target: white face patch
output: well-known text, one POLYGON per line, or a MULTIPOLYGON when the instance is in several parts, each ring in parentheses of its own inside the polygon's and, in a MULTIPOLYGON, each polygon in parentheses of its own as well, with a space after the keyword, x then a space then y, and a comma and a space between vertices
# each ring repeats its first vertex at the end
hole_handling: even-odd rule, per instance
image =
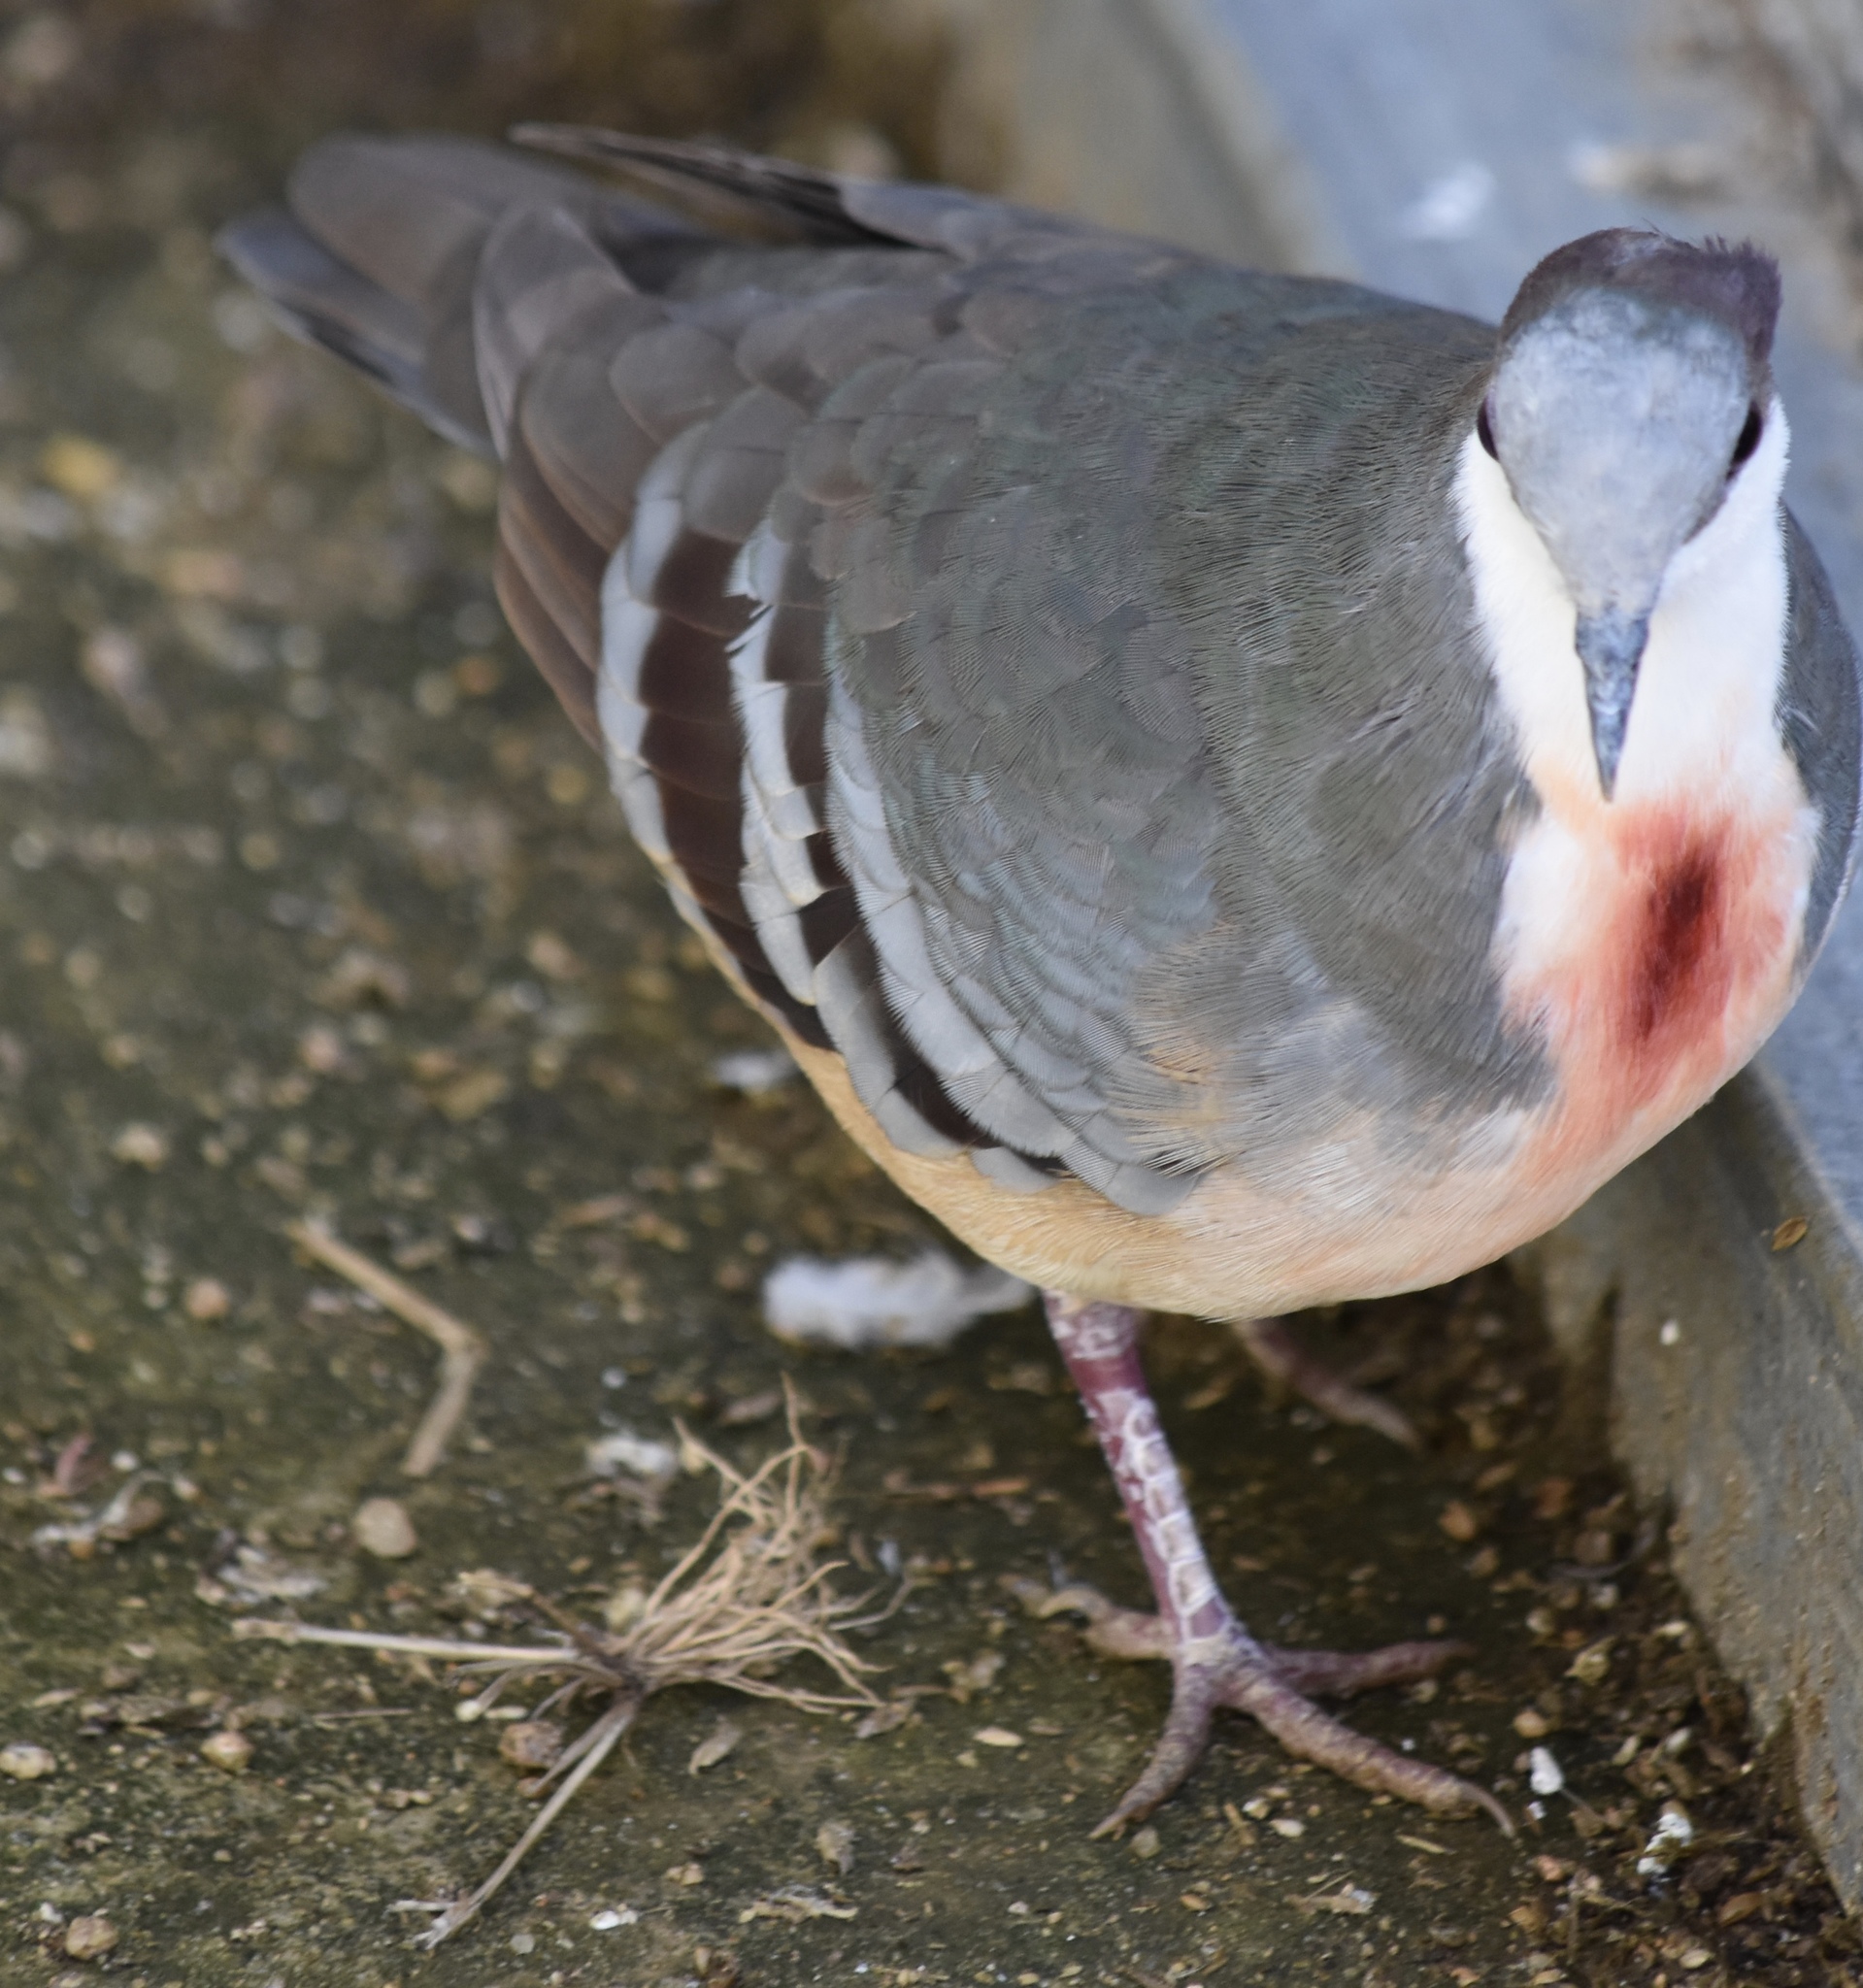
POLYGON ((1460 455, 1455 493, 1476 600, 1497 693, 1542 810, 1522 826, 1509 857, 1492 954, 1513 1017, 1540 1029, 1559 1075, 1558 1104, 1536 1163, 1544 1176, 1605 1177, 1693 1110, 1751 1055, 1788 1007, 1818 823, 1776 719, 1786 635, 1787 586, 1780 490, 1787 451, 1787 423, 1775 402, 1754 455, 1736 473, 1717 514, 1671 559, 1653 611, 1613 800, 1601 792, 1575 634, 1575 605, 1546 547, 1514 502, 1504 472, 1471 435, 1460 455))
MULTIPOLYGON (((1737 473, 1715 516, 1672 558, 1650 623, 1617 779, 1615 805, 1667 800, 1732 801, 1755 779, 1770 788, 1780 776, 1796 779, 1779 737, 1774 712, 1782 666, 1787 596, 1780 494, 1790 438, 1783 412, 1775 400, 1754 453, 1737 473)), ((1462 447, 1454 492, 1478 609, 1502 707, 1513 723, 1528 776, 1549 812, 1574 821, 1603 808, 1580 665, 1575 649, 1576 611, 1566 585, 1538 533, 1516 505, 1503 470, 1471 433, 1462 447)))

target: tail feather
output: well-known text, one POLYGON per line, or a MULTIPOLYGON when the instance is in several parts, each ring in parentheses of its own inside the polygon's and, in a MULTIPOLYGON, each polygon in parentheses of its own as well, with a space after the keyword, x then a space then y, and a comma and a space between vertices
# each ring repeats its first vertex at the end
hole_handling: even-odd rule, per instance
POLYGON ((591 285, 607 297, 629 286, 602 249, 671 238, 696 239, 690 226, 641 201, 613 193, 581 175, 474 141, 443 137, 389 139, 343 136, 318 143, 302 158, 289 182, 289 211, 275 210, 236 221, 219 235, 219 248, 294 333, 326 347, 372 377, 449 439, 485 453, 497 449, 510 410, 511 368, 482 348, 487 316, 474 307, 482 259, 494 236, 510 246, 509 216, 525 210, 549 217, 541 238, 578 237, 583 253, 544 253, 544 263, 576 261, 582 274, 566 286, 548 266, 532 314, 580 310, 591 285))
POLYGON ((221 230, 216 245, 235 269, 258 291, 288 329, 349 361, 454 443, 482 452, 490 450, 491 439, 474 376, 458 379, 458 365, 441 363, 450 325, 429 323, 415 305, 376 284, 335 257, 287 212, 273 210, 247 216, 221 230))
POLYGON ((291 173, 287 203, 300 221, 336 255, 383 287, 422 305, 437 302, 450 292, 452 259, 469 245, 482 243, 493 225, 515 207, 548 208, 569 215, 598 239, 615 247, 657 236, 693 237, 693 229, 653 205, 619 194, 580 174, 490 144, 449 136, 380 138, 339 135, 313 145, 291 173))
POLYGON ((360 276, 425 311, 445 303, 449 268, 482 242, 506 206, 523 201, 531 176, 510 176, 503 199, 494 181, 506 177, 482 171, 482 149, 465 142, 445 140, 401 141, 340 136, 314 145, 297 163, 288 182, 287 204, 301 224, 360 276))

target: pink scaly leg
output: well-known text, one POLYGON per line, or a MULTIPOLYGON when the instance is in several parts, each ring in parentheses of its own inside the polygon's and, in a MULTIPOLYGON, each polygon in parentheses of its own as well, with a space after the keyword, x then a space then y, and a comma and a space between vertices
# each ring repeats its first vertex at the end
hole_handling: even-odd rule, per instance
POLYGON ((1256 1641, 1237 1619, 1214 1581, 1143 1374, 1139 1353, 1141 1314, 1129 1308, 1048 1292, 1045 1299, 1051 1330, 1104 1449, 1140 1548, 1158 1607, 1153 1618, 1114 1607, 1091 1590, 1071 1587, 1045 1600, 1042 1612, 1073 1608, 1089 1616, 1089 1638, 1111 1655, 1168 1657, 1174 1670, 1173 1703, 1162 1734, 1147 1770, 1094 1834, 1107 1835, 1150 1812, 1181 1784, 1204 1750, 1214 1710, 1223 1705, 1252 1715, 1291 1753, 1322 1765, 1366 1790, 1391 1794, 1445 1815, 1482 1808, 1512 1835, 1512 1822, 1492 1796, 1472 1783, 1373 1742, 1318 1710, 1302 1691, 1343 1692, 1429 1675, 1462 1651, 1452 1642, 1408 1642, 1356 1657, 1279 1649, 1256 1641))

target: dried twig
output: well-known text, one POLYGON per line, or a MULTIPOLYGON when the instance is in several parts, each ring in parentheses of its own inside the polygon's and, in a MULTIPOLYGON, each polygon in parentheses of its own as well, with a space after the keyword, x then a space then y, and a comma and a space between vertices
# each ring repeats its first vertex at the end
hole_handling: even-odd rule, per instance
POLYGON ((862 1675, 873 1668, 848 1645, 841 1632, 858 1624, 862 1602, 839 1597, 827 1583, 840 1563, 817 1562, 815 1547, 821 1535, 825 1460, 801 1439, 793 1394, 788 1403, 790 1443, 748 1476, 681 1428, 682 1444, 718 1475, 724 1496, 698 1541, 663 1578, 625 1629, 609 1633, 579 1621, 522 1582, 503 1583, 508 1598, 527 1604, 553 1625, 555 1640, 538 1644, 495 1644, 249 1619, 235 1629, 243 1637, 365 1648, 448 1659, 492 1675, 477 1702, 483 1707, 516 1678, 555 1679, 554 1705, 583 1694, 606 1696, 608 1704, 535 1786, 562 1783, 489 1878, 460 1900, 403 1902, 396 1908, 436 1914, 416 1942, 431 1949, 474 1917, 626 1732, 649 1697, 672 1684, 712 1683, 817 1713, 878 1706, 862 1675), (820 1690, 773 1678, 776 1668, 797 1656, 811 1656, 828 1672, 837 1689, 820 1690))
POLYGON ((465 1412, 476 1375, 488 1351, 481 1334, 349 1245, 319 1223, 297 1221, 286 1225, 288 1238, 307 1254, 367 1293, 396 1316, 435 1341, 442 1350, 440 1385, 412 1441, 402 1467, 408 1476, 426 1477, 438 1467, 447 1442, 465 1412))

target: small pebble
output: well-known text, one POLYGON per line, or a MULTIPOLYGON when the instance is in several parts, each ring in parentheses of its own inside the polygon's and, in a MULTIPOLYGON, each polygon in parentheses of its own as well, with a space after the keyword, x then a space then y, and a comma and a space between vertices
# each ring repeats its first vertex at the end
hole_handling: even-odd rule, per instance
POLYGON ((562 1752, 563 1731, 555 1722, 547 1720, 521 1720, 507 1727, 500 1738, 499 1754, 507 1763, 523 1770, 544 1770, 552 1766, 562 1752))
POLYGON ((999 1726, 988 1726, 976 1732, 973 1737, 978 1743, 998 1748, 1013 1749, 1021 1747, 1025 1742, 1019 1734, 999 1726))
POLYGON ((305 1068, 317 1075, 330 1076, 342 1071, 348 1060, 342 1038, 328 1024, 315 1024, 300 1036, 297 1045, 298 1058, 305 1068))
POLYGON ((224 1284, 212 1276, 193 1279, 186 1287, 183 1298, 183 1308, 188 1317, 198 1322, 212 1322, 224 1318, 231 1309, 231 1297, 224 1284))
POLYGON ((57 1761, 47 1748, 28 1742, 13 1742, 0 1749, 0 1773, 20 1780, 32 1780, 49 1776, 57 1771, 57 1761))
POLYGON ((669 1868, 665 1873, 666 1881, 681 1887, 695 1887, 703 1883, 704 1875, 703 1868, 699 1863, 693 1861, 669 1868))
POLYGON ((139 1167, 151 1172, 161 1170, 169 1156, 169 1140, 159 1129, 147 1123, 135 1122, 123 1126, 113 1139, 110 1150, 114 1158, 121 1164, 139 1167))
POLYGON ((1531 1740, 1543 1740, 1551 1729, 1549 1720, 1534 1706, 1528 1706, 1517 1713, 1513 1720, 1514 1731, 1521 1738, 1531 1740))
POLYGON ((200 1746, 200 1756, 214 1766, 229 1773, 241 1773, 249 1766, 254 1751, 252 1743, 243 1733, 235 1730, 222 1730, 210 1736, 200 1746))
POLYGON ((1589 1568, 1603 1568, 1611 1565, 1615 1556, 1615 1535, 1607 1527, 1592 1527, 1580 1532, 1574 1542, 1573 1558, 1579 1565, 1589 1568))
POLYGON ((120 1935, 109 1919, 99 1915, 84 1915, 73 1919, 65 1932, 64 1950, 68 1957, 80 1960, 97 1959, 116 1948, 120 1935))
POLYGON ((1581 1684, 1595 1688, 1609 1673, 1613 1639, 1604 1638, 1584 1648, 1573 1660, 1566 1673, 1581 1684))
POLYGON ((1439 1526, 1447 1537, 1460 1543, 1470 1543, 1480 1531, 1480 1519, 1474 1509, 1463 1501, 1455 1500, 1446 1505, 1439 1517, 1439 1526))
POLYGON ((627 1905, 619 1908, 604 1908, 594 1913, 587 1922, 592 1930, 603 1932, 639 1923, 640 1913, 627 1905))
POLYGON ((1268 1826, 1277 1834, 1288 1839, 1297 1839, 1304 1836, 1306 1829, 1305 1823, 1297 1818, 1286 1816, 1279 1816, 1271 1819, 1268 1826))
MULTIPOLYGON (((532 935, 526 948, 526 957, 530 965, 547 977, 555 980, 571 980, 581 977, 584 969, 569 945, 555 932, 540 931, 532 935)), ((461 672, 455 669, 455 679, 461 672)))
POLYGON ((511 1937, 509 1943, 510 1948, 515 1954, 527 1955, 535 1950, 537 1943, 535 1935, 527 1932, 518 1932, 511 1937))
POLYGON ((356 1511, 350 1523, 351 1534, 357 1545, 375 1557, 393 1560, 408 1557, 417 1549, 418 1540, 406 1508, 396 1500, 384 1496, 366 1500, 356 1511))
POLYGON ((1132 1840, 1132 1853, 1141 1860, 1146 1862, 1158 1855, 1162 1846, 1158 1831, 1154 1827, 1148 1825, 1137 1832, 1132 1840))
POLYGON ((845 1875, 852 1871, 854 1860, 854 1833, 850 1825, 841 1819, 823 1822, 817 1830, 815 1840, 817 1852, 824 1862, 845 1875))
POLYGON ((123 477, 123 464, 114 451, 91 439, 74 434, 55 435, 42 450, 40 468, 46 479, 64 494, 85 503, 106 495, 123 477))

